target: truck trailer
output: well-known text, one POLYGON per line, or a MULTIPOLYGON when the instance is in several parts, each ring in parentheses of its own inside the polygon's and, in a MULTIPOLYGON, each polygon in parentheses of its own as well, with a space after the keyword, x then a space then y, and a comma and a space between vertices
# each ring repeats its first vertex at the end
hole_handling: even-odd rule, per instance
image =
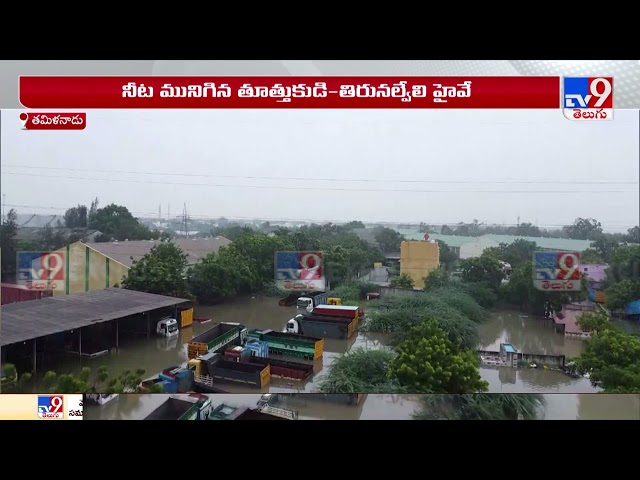
POLYGON ((192 359, 211 351, 215 353, 222 352, 230 346, 237 345, 241 345, 246 341, 247 330, 244 326, 238 323, 232 323, 224 322, 215 325, 209 329, 193 338, 188 344, 188 358, 192 359))
POLYGON ((212 409, 211 401, 206 397, 198 395, 187 395, 189 396, 171 397, 168 399, 144 419, 147 420, 207 420, 212 409))
POLYGON ((358 324, 357 316, 353 318, 328 316, 312 314, 300 314, 289 320, 286 326, 286 331, 291 334, 310 335, 324 338, 337 339, 342 340, 351 338, 357 330, 358 324))
POLYGON ((298 310, 306 310, 310 312, 315 306, 326 304, 329 297, 329 292, 310 292, 312 293, 307 293, 299 297, 296 304, 298 310))
POLYGON ((271 378, 269 365, 251 363, 239 362, 223 358, 219 353, 209 352, 194 359, 190 359, 186 367, 194 373, 194 386, 198 391, 215 393, 218 387, 214 386, 214 382, 224 382, 237 383, 251 386, 257 388, 264 388, 268 386, 271 378))
POLYGON ((271 330, 264 330, 254 329, 249 331, 247 335, 248 339, 254 339, 268 343, 269 352, 269 356, 275 355, 313 361, 322 358, 324 349, 324 338, 306 336, 292 333, 278 332, 271 330))

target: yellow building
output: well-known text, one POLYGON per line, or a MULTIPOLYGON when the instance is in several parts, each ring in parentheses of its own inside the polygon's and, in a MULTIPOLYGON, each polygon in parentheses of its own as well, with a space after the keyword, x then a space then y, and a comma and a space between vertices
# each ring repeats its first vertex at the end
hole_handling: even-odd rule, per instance
POLYGON ((437 242, 417 241, 404 241, 401 243, 400 266, 400 275, 406 274, 414 280, 414 287, 420 289, 424 288, 424 278, 433 270, 439 268, 439 246, 437 242))
POLYGON ((53 291, 55 296, 98 290, 121 285, 123 278, 127 275, 129 267, 107 256, 86 244, 81 242, 77 242, 57 250, 65 253, 65 284, 64 289, 53 291))

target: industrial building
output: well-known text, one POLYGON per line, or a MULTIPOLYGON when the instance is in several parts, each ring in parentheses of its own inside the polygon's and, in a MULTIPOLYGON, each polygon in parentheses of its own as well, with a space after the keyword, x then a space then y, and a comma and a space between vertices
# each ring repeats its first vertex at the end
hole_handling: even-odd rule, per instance
MULTIPOLYGON (((130 241, 89 243, 77 242, 62 248, 57 252, 65 252, 65 287, 54 291, 55 296, 92 291, 120 286, 134 262, 138 261, 151 251, 152 247, 161 242, 152 239, 151 241, 130 241)), ((214 237, 199 239, 177 239, 172 241, 187 255, 189 266, 195 265, 199 261, 211 253, 217 253, 221 247, 229 245, 231 241, 223 237, 214 237)))

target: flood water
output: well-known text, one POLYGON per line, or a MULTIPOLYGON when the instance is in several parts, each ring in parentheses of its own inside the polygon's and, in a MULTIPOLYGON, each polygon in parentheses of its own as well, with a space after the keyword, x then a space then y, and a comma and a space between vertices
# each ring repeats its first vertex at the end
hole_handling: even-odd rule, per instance
MULTIPOLYGON (((419 395, 368 395, 359 406, 351 406, 334 404, 313 399, 314 394, 307 394, 305 398, 297 397, 285 400, 280 406, 299 412, 299 420, 411 420, 414 414, 424 408, 419 395)), ((584 394, 547 394, 545 410, 540 415, 540 419, 551 420, 640 420, 640 395, 584 394)), ((84 418, 88 420, 142 420, 167 399, 169 395, 121 395, 103 406, 85 405, 84 418)), ((261 394, 216 394, 209 396, 215 406, 224 403, 230 405, 255 407, 261 394)))
MULTIPOLYGON (((81 366, 95 368, 105 365, 113 377, 126 370, 144 369, 149 378, 168 367, 184 364, 187 360, 186 344, 196 335, 208 329, 217 322, 238 322, 250 329, 255 328, 282 330, 287 322, 296 312, 295 307, 281 307, 274 297, 241 298, 234 302, 210 307, 196 307, 195 317, 211 318, 213 322, 206 324, 194 323, 192 327, 181 330, 179 337, 170 344, 162 338, 121 339, 119 349, 101 357, 90 359, 68 356, 47 367, 58 372, 78 372, 81 366)), ((583 340, 569 339, 556 332, 541 318, 531 317, 526 318, 516 311, 495 311, 489 320, 480 326, 480 349, 498 350, 501 342, 510 342, 521 352, 536 354, 565 354, 568 358, 579 354, 583 346, 583 340)), ((540 369, 521 369, 482 367, 481 376, 490 383, 489 393, 567 393, 574 394, 595 392, 588 379, 580 378, 576 379, 559 372, 540 369)), ((317 392, 319 383, 328 367, 337 356, 359 346, 366 348, 382 348, 388 339, 388 335, 359 333, 356 338, 346 341, 326 339, 323 363, 316 365, 315 375, 305 384, 272 378, 271 386, 261 390, 227 384, 220 386, 231 393, 256 393, 317 392)))

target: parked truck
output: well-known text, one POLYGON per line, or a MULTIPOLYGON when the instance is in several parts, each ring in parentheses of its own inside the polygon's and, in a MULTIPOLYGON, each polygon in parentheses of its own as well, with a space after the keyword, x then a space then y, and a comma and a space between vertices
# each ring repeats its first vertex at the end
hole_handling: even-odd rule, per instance
POLYGON ((221 354, 213 352, 209 352, 194 359, 190 359, 186 367, 194 373, 194 386, 198 391, 209 392, 214 392, 218 388, 213 384, 216 382, 227 382, 244 384, 257 388, 264 388, 269 385, 271 378, 269 365, 246 362, 239 362, 232 360, 223 358, 221 354))
POLYGON ((232 361, 241 362, 247 362, 269 366, 271 377, 281 378, 289 380, 304 381, 311 377, 314 372, 314 365, 311 364, 279 359, 269 358, 268 353, 268 343, 256 340, 250 340, 245 347, 236 346, 225 351, 224 358, 232 361))
POLYGON ((222 352, 231 345, 241 345, 246 341, 247 330, 244 326, 238 323, 232 323, 224 322, 215 325, 206 331, 194 337, 188 344, 188 358, 193 359, 208 352, 222 352))
POLYGON ((297 412, 281 408, 267 406, 255 409, 245 406, 234 406, 225 404, 221 404, 210 412, 209 417, 210 420, 294 420, 298 418, 297 412))
POLYGON ((187 395, 189 396, 171 397, 168 399, 144 419, 147 420, 207 420, 212 410, 212 403, 207 397, 199 395, 187 395))
POLYGON ((253 339, 262 341, 268 343, 269 352, 269 356, 276 355, 284 357, 291 357, 306 360, 316 360, 322 358, 324 349, 324 338, 306 336, 290 333, 278 332, 271 330, 263 330, 255 329, 249 331, 247 335, 248 339, 253 339))
POLYGON ((286 332, 290 334, 310 335, 324 338, 339 339, 349 339, 357 332, 358 322, 357 316, 353 318, 334 316, 326 316, 313 313, 308 314, 298 314, 287 322, 286 328, 286 332))
POLYGON ((177 338, 179 334, 179 325, 176 319, 172 318, 164 318, 157 322, 156 334, 162 337, 169 338, 177 338))
POLYGON ((359 320, 360 306, 328 305, 319 305, 313 309, 311 313, 315 315, 329 316, 334 317, 350 318, 351 319, 355 318, 359 320))
POLYGON ((329 297, 329 292, 312 292, 311 293, 307 293, 299 297, 296 304, 298 310, 306 310, 310 312, 313 308, 319 305, 326 304, 329 297))

